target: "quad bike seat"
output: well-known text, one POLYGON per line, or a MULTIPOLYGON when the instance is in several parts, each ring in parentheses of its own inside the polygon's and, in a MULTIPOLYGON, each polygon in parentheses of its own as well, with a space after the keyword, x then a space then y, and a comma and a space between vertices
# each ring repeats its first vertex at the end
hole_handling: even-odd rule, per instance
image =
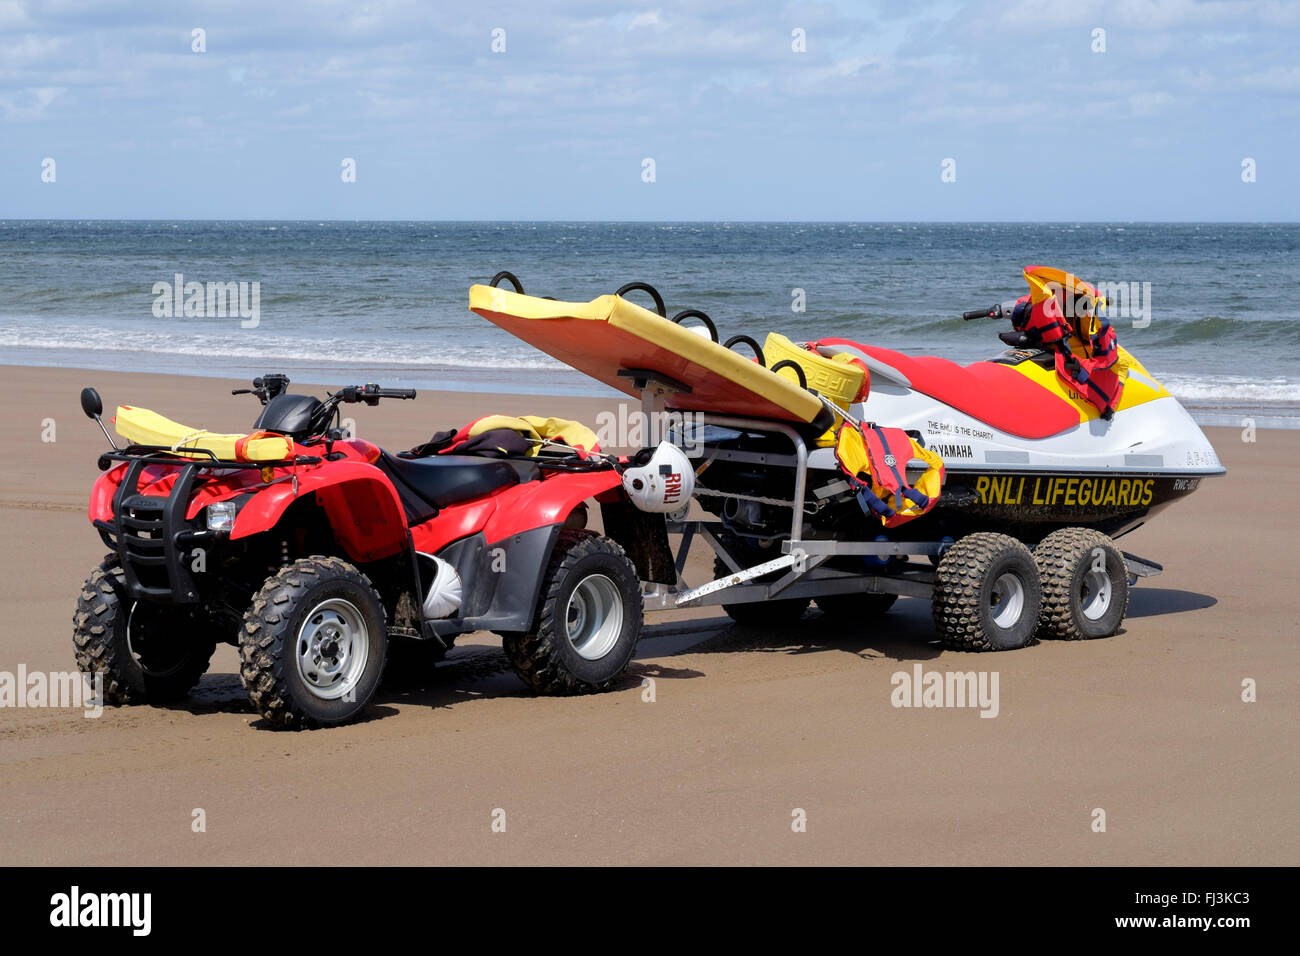
POLYGON ((419 458, 403 458, 383 452, 378 463, 392 478, 410 518, 414 520, 424 520, 437 510, 485 496, 521 481, 520 473, 511 462, 483 457, 451 455, 436 455, 419 458))

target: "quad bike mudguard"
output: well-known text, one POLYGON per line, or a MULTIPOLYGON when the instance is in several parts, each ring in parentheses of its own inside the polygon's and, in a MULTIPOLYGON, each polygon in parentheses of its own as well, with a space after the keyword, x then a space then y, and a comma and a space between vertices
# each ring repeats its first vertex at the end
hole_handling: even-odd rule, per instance
POLYGON ((407 545, 407 526, 398 495, 385 475, 376 466, 356 461, 337 461, 322 469, 302 471, 296 482, 284 482, 258 491, 241 509, 230 535, 231 541, 273 529, 289 506, 306 495, 314 494, 317 502, 324 510, 334 533, 352 560, 362 562, 378 560, 400 552, 407 545))
POLYGON ((228 463, 193 462, 176 465, 136 458, 99 477, 90 498, 89 517, 121 562, 128 592, 135 599, 166 603, 191 603, 200 599, 188 566, 194 549, 209 546, 219 538, 198 520, 203 509, 214 502, 234 499, 241 507, 227 539, 236 540, 274 529, 291 504, 311 494, 325 512, 337 540, 352 560, 365 563, 398 554, 408 546, 407 527, 396 493, 377 467, 358 461, 332 461, 327 468, 301 468, 278 475, 275 483, 262 485, 258 469, 231 470, 228 463), (214 470, 228 472, 194 490, 200 476, 211 477, 214 470), (160 569, 147 584, 137 570, 145 567, 160 569))
POLYGON ((500 631, 527 631, 532 625, 544 574, 558 533, 573 512, 591 497, 600 502, 616 500, 622 495, 620 475, 613 468, 596 471, 561 473, 516 485, 486 499, 447 508, 436 517, 411 528, 413 546, 419 551, 436 555, 450 563, 462 578, 464 599, 458 617, 429 623, 428 628, 439 637, 483 628, 500 631))

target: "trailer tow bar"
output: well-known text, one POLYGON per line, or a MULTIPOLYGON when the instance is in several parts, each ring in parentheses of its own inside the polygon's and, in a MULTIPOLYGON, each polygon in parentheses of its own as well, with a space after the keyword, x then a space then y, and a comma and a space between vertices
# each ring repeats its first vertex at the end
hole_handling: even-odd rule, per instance
POLYGON ((1125 561, 1130 586, 1134 585, 1139 578, 1150 577, 1158 575, 1163 572, 1163 566, 1156 562, 1122 551, 1121 553, 1125 561))
POLYGON ((808 555, 801 549, 796 548, 791 553, 682 592, 675 599, 676 607, 683 607, 707 595, 735 585, 742 584, 769 573, 789 567, 799 570, 803 568, 808 555))

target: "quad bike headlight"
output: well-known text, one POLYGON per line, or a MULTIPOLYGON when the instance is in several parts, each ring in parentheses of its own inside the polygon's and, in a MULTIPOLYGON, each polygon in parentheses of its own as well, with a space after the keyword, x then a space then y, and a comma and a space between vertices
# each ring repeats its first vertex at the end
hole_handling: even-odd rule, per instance
POLYGON ((232 500, 212 503, 206 507, 206 526, 209 531, 222 532, 230 532, 233 528, 237 512, 237 503, 232 500))

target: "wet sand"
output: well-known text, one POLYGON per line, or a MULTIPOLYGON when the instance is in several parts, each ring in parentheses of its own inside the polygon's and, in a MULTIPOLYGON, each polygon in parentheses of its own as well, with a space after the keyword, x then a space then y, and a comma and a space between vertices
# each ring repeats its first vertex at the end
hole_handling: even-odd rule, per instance
MULTIPOLYGON (((1249 444, 1235 428, 1207 430, 1230 472, 1123 540, 1125 549, 1165 564, 1165 574, 1137 585, 1122 635, 1079 644, 1052 642, 996 656, 958 653, 937 646, 926 602, 903 598, 878 628, 836 628, 812 609, 798 625, 773 632, 733 625, 715 609, 653 616, 627 677, 612 693, 571 699, 533 698, 510 671, 493 634, 470 634, 432 674, 383 689, 360 724, 290 734, 268 730, 246 703, 232 648, 222 647, 190 701, 176 706, 108 709, 97 720, 69 710, 0 708, 0 864, 126 864, 821 863, 850 864, 1297 864, 1300 860, 1296 806, 1300 614, 1295 569, 1300 432, 1260 431, 1249 444), (892 674, 924 670, 998 672, 1001 708, 993 720, 971 709, 899 709, 891 706, 892 674), (1258 701, 1241 701, 1246 678, 1258 681, 1258 701), (1105 833, 1092 830, 1096 807, 1106 813, 1105 833), (192 831, 195 809, 203 809, 207 832, 192 831), (796 809, 806 814, 806 832, 791 829, 796 809)), ((131 403, 217 430, 245 430, 257 411, 252 398, 232 398, 222 380, 6 367, 7 413, 0 419, 1 671, 72 671, 71 617, 80 583, 106 550, 86 520, 85 503, 105 439, 77 408, 80 386, 95 383, 109 407, 131 403)), ((360 435, 397 451, 488 412, 539 413, 594 420, 599 400, 422 392, 420 399, 355 412, 360 435)), ((697 558, 687 577, 703 582, 707 566, 697 558)))

